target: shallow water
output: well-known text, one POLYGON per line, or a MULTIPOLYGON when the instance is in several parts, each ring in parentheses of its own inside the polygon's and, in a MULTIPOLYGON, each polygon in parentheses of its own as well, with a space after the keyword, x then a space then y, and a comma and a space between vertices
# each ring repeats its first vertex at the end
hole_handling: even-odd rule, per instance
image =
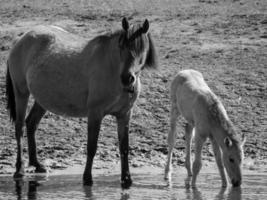
POLYGON ((82 175, 78 174, 70 175, 51 175, 47 177, 46 176, 36 175, 27 176, 24 180, 16 181, 15 182, 11 176, 4 176, 0 177, 0 199, 8 200, 9 199, 27 199, 31 200, 38 199, 53 199, 57 200, 70 199, 110 200, 115 199, 125 200, 129 199, 134 200, 138 200, 142 199, 147 200, 151 199, 155 200, 159 199, 182 200, 208 200, 247 200, 266 199, 267 193, 267 173, 255 174, 257 173, 250 174, 248 173, 244 175, 244 180, 241 188, 232 188, 222 189, 220 186, 220 178, 216 172, 212 173, 204 172, 199 175, 197 189, 186 189, 184 182, 186 175, 182 172, 176 171, 171 182, 164 181, 162 172, 133 173, 132 175, 134 183, 130 189, 126 190, 121 189, 119 179, 121 174, 109 175, 94 175, 94 187, 82 186, 82 175))

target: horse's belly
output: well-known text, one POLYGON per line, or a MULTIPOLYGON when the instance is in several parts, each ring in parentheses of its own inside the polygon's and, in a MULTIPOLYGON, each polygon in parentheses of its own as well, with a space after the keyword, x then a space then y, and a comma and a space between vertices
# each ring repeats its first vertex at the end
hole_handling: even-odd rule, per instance
POLYGON ((77 95, 76 99, 71 98, 69 97, 65 98, 64 95, 59 96, 59 95, 52 96, 51 93, 44 93, 40 94, 39 92, 32 92, 34 99, 43 107, 47 110, 56 114, 65 116, 76 117, 85 117, 87 116, 87 112, 88 110, 86 106, 86 103, 79 99, 84 97, 77 95))
POLYGON ((59 80, 53 77, 53 73, 49 76, 39 75, 37 74, 36 76, 32 76, 30 80, 28 80, 28 86, 31 93, 36 101, 44 108, 56 114, 61 115, 75 117, 86 117, 88 112, 87 105, 88 90, 85 84, 83 84, 82 80, 73 80, 70 78, 65 78, 63 77, 59 80))
POLYGON ((67 102, 62 104, 62 103, 63 102, 58 102, 54 101, 53 104, 49 103, 47 103, 41 100, 39 101, 37 100, 42 106, 51 112, 59 115, 73 117, 86 117, 87 115, 87 109, 84 105, 84 107, 82 107, 79 105, 77 105, 72 102, 67 102), (60 106, 57 105, 61 104, 60 106))

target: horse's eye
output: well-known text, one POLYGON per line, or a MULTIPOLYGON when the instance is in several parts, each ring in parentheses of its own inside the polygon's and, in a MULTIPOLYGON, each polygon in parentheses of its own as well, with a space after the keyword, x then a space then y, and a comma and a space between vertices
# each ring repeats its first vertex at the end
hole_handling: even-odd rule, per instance
POLYGON ((230 158, 229 161, 232 163, 234 163, 234 159, 230 158))

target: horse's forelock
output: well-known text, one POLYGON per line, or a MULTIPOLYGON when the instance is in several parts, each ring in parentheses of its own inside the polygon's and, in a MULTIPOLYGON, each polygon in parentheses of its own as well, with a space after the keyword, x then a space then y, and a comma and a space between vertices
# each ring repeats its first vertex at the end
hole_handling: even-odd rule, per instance
POLYGON ((135 55, 139 55, 143 53, 145 49, 145 42, 146 44, 145 36, 143 34, 143 30, 142 26, 139 25, 141 24, 138 24, 133 26, 128 30, 127 35, 127 41, 126 39, 127 44, 126 44, 135 55))
POLYGON ((142 36, 143 32, 143 27, 141 26, 135 26, 137 27, 136 29, 134 25, 132 29, 132 30, 129 35, 128 37, 128 41, 131 42, 138 38, 142 36))
POLYGON ((156 69, 158 65, 157 56, 153 40, 152 39, 151 34, 149 33, 144 34, 142 28, 141 24, 135 24, 137 25, 133 25, 126 31, 123 30, 119 32, 120 34, 120 45, 122 46, 129 47, 130 45, 130 51, 131 51, 133 55, 137 56, 142 54, 146 50, 146 46, 148 46, 144 66, 144 68, 148 68, 152 69, 152 68, 156 69))

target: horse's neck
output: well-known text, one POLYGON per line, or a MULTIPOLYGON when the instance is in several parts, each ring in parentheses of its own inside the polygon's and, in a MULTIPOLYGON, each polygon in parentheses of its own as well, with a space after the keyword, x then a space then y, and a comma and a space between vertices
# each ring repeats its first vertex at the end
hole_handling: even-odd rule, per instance
POLYGON ((232 140, 237 140, 233 137, 235 137, 235 133, 231 123, 229 120, 230 119, 228 119, 223 122, 225 124, 220 123, 216 123, 212 129, 212 136, 223 150, 225 148, 225 144, 224 141, 226 137, 228 137, 232 140))
MULTIPOLYGON (((119 50, 117 49, 118 47, 118 37, 120 36, 115 35, 113 36, 99 36, 89 41, 88 42, 84 49, 84 52, 86 55, 91 54, 95 56, 96 55, 97 55, 106 60, 106 63, 112 64, 113 63, 117 63, 119 58, 119 50), (97 52, 97 54, 94 53, 97 52), (90 52, 92 53, 87 53, 90 52)), ((116 66, 115 66, 116 68, 118 67, 116 66)))
POLYGON ((212 126, 211 129, 211 133, 213 137, 221 147, 225 146, 224 143, 224 139, 228 136, 231 140, 234 134, 234 128, 230 120, 224 107, 220 101, 219 101, 215 95, 212 98, 214 99, 214 103, 211 105, 209 110, 212 117, 211 118, 212 120, 210 124, 212 126))

